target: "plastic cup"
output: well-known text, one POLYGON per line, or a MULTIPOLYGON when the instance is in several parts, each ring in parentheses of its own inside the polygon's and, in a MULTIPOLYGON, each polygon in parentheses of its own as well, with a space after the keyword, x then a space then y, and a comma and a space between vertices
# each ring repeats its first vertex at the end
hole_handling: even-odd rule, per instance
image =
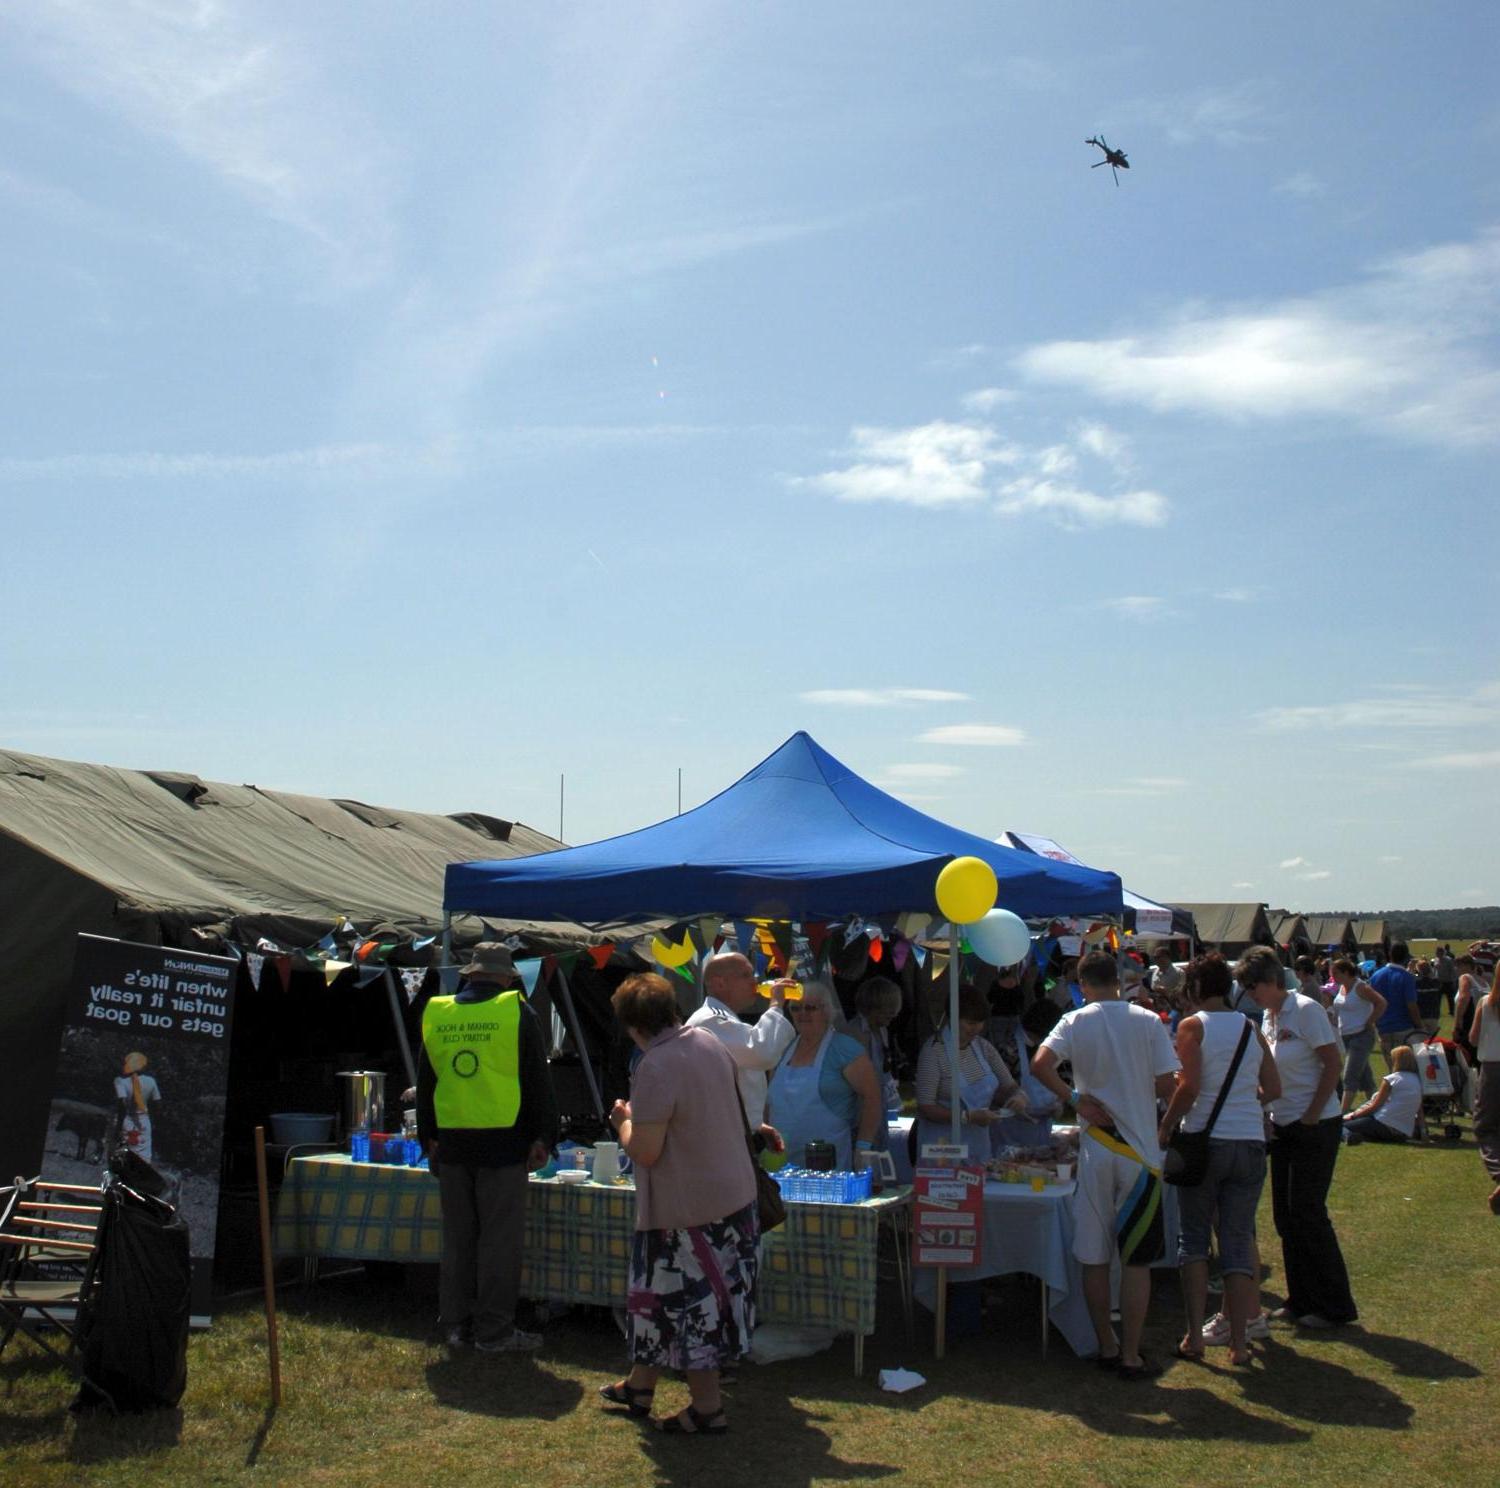
POLYGON ((370 1140, 368 1131, 355 1131, 350 1133, 349 1142, 350 1157, 352 1161, 364 1163, 370 1161, 370 1140))
POLYGON ((1036 1193, 1041 1193, 1045 1190, 1046 1184, 1045 1176, 1040 1175, 1033 1175, 1030 1179, 1030 1186, 1032 1191, 1036 1193))

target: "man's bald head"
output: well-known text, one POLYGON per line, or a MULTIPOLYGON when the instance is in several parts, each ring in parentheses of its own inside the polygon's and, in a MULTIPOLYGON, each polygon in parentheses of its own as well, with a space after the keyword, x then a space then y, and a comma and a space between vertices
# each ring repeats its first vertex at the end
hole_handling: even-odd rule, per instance
POLYGON ((747 957, 737 952, 723 952, 710 958, 704 965, 703 982, 705 992, 738 1014, 748 1009, 756 997, 757 987, 755 973, 747 957))

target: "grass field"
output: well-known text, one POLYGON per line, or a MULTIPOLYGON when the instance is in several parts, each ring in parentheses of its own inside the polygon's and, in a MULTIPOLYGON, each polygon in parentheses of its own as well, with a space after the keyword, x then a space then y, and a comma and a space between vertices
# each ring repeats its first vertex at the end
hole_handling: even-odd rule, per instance
MULTIPOLYGON (((448 1358, 434 1342, 431 1290, 354 1275, 283 1293, 284 1406, 268 1412, 263 1317, 254 1297, 226 1305, 211 1331, 192 1338, 189 1386, 179 1411, 143 1417, 70 1416, 71 1383, 22 1338, 0 1359, 0 1484, 268 1483, 585 1484, 614 1488, 653 1484, 802 1485, 896 1478, 915 1485, 978 1482, 1085 1485, 1328 1484, 1480 1484, 1500 1481, 1500 1272, 1494 1262, 1500 1225, 1483 1203, 1489 1188, 1468 1133, 1460 1146, 1345 1149, 1331 1199, 1363 1317, 1332 1337, 1278 1329, 1251 1371, 1230 1371, 1213 1349, 1208 1368, 1175 1361, 1156 1384, 1122 1384, 1074 1357, 1055 1333, 1047 1360, 1040 1358, 1034 1281, 1017 1277, 1001 1283, 983 1334, 954 1345, 944 1363, 933 1361, 928 1334, 908 1345, 893 1298, 867 1351, 866 1378, 854 1379, 847 1345, 811 1359, 747 1370, 730 1397, 731 1434, 715 1441, 670 1440, 600 1410, 594 1389, 621 1369, 620 1336, 603 1314, 571 1313, 548 1327, 545 1351, 535 1358, 448 1358), (929 1384, 907 1396, 882 1395, 875 1371, 897 1363, 923 1372, 929 1384)), ((1153 1300, 1147 1349, 1168 1356, 1181 1322, 1175 1275, 1163 1272, 1153 1300)), ((1279 1253, 1263 1208, 1267 1305, 1278 1302, 1279 1253)), ((657 1405, 673 1410, 687 1399, 681 1387, 664 1385, 657 1405)))

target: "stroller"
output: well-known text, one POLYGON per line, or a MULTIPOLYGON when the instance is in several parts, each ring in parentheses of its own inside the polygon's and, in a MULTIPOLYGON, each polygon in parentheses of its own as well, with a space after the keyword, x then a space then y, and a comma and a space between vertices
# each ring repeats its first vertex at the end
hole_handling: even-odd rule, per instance
POLYGON ((1450 1039, 1432 1038, 1425 1041, 1414 1041, 1411 1046, 1417 1059, 1418 1075, 1422 1085, 1423 1120, 1431 1132, 1439 1122, 1445 1126, 1445 1135, 1452 1139, 1457 1137, 1456 1118, 1473 1112, 1474 1076, 1461 1048, 1450 1039))

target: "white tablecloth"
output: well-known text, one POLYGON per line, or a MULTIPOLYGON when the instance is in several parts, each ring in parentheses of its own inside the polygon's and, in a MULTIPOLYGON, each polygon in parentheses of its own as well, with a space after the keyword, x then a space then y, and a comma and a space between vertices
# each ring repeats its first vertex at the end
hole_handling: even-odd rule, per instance
MULTIPOLYGON (((1054 1184, 1038 1194, 1022 1184, 985 1183, 982 1259, 976 1267, 950 1270, 950 1283, 973 1281, 987 1277, 1021 1272, 1040 1277, 1048 1286, 1048 1316, 1074 1350, 1083 1356, 1095 1352, 1096 1342, 1082 1293, 1080 1268, 1072 1250, 1073 1224, 1071 1201, 1076 1184, 1054 1184)), ((933 1308, 936 1291, 936 1270, 918 1267, 914 1280, 914 1295, 925 1307, 933 1308)))

